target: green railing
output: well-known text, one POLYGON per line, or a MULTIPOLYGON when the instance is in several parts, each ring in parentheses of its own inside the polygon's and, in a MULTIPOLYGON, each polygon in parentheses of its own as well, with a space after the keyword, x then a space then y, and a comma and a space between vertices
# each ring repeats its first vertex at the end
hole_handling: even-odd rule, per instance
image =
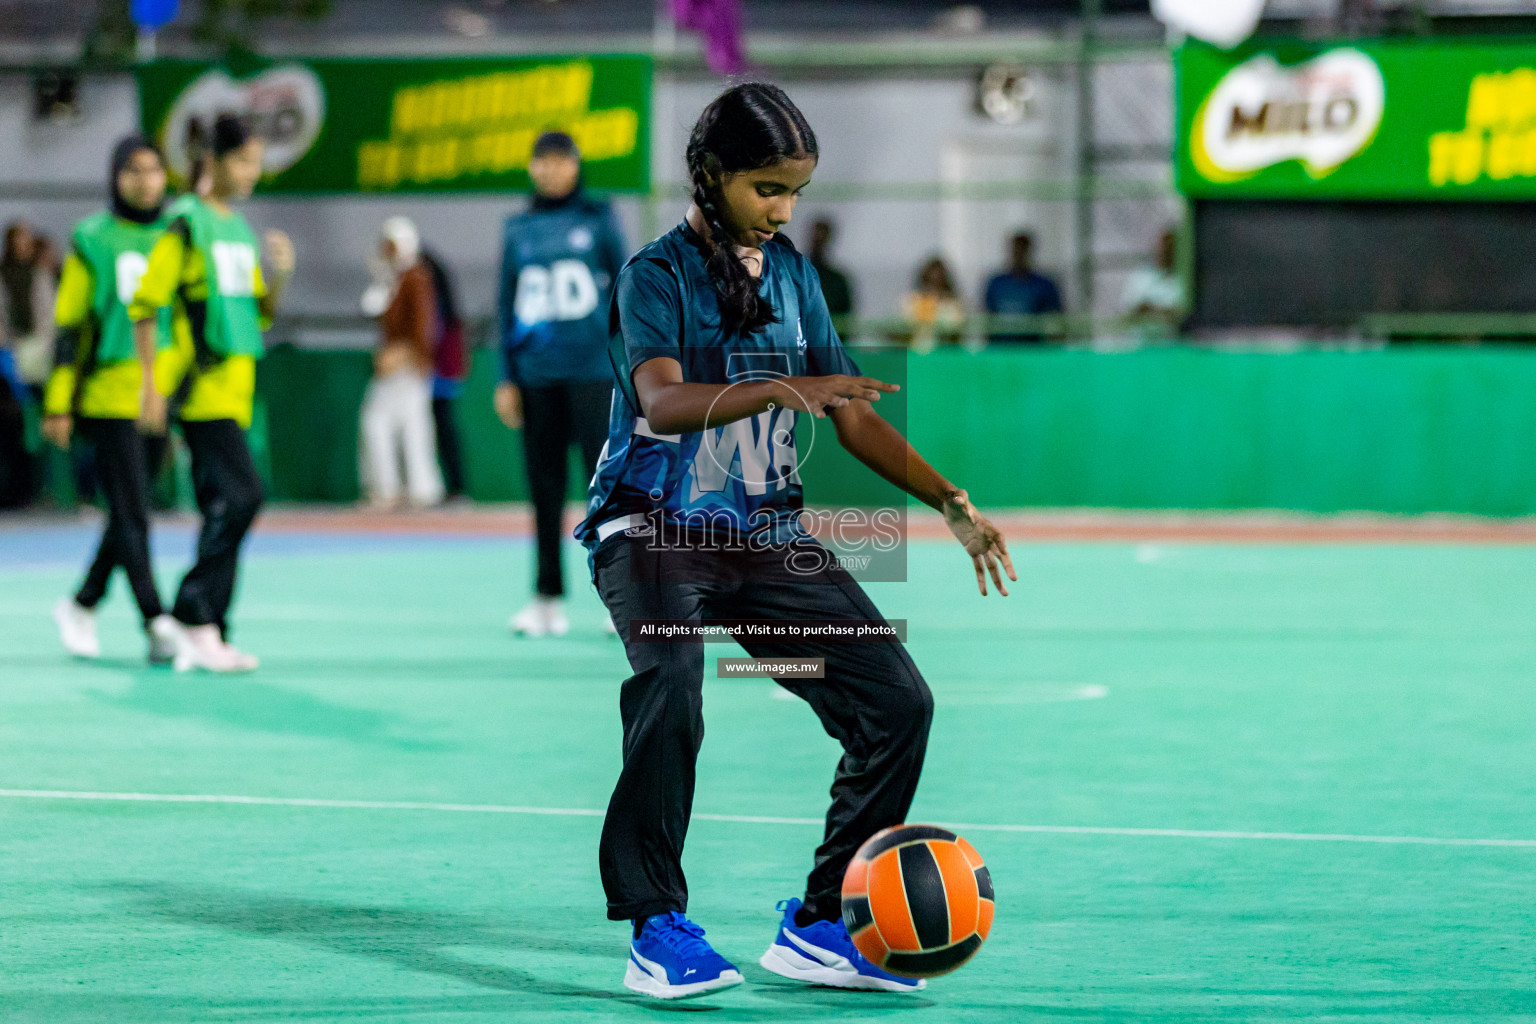
MULTIPOLYGON (((1536 349, 1416 347, 1360 351, 1222 352, 1184 347, 1154 348, 1115 354, 1049 347, 969 351, 946 349, 922 356, 891 349, 856 352, 861 370, 905 386, 880 407, 938 468, 990 506, 1094 507, 1471 513, 1504 516, 1536 513, 1536 349)), ((269 454, 272 496, 285 500, 351 501, 357 497, 357 419, 371 367, 368 353, 307 351, 283 346, 262 362, 259 383, 266 425, 258 446, 269 454)), ((479 350, 459 411, 473 497, 512 501, 526 497, 519 437, 495 420, 490 399, 500 370, 494 352, 479 350)), ((809 502, 876 506, 900 501, 896 491, 823 436, 802 468, 809 502)), ((580 499, 586 483, 575 471, 570 497, 580 499)))
MULTIPOLYGON (((1368 314, 1349 327, 1320 333, 1316 328, 1271 328, 1240 342, 1225 336, 1182 338, 1156 318, 1120 316, 1100 317, 1072 313, 1031 316, 968 315, 955 322, 921 324, 900 316, 834 318, 841 337, 851 346, 881 346, 906 342, 922 329, 939 337, 940 347, 951 345, 974 350, 984 348, 992 336, 1032 336, 1049 343, 1074 347, 1134 348, 1138 339, 1148 344, 1292 351, 1299 348, 1373 347, 1395 342, 1444 343, 1536 341, 1536 313, 1368 314)), ((367 347, 377 331, 372 321, 357 315, 303 314, 280 317, 269 338, 272 343, 319 349, 367 347), (336 344, 343 336, 350 344, 336 344)), ((473 347, 496 347, 495 324, 492 317, 471 317, 466 327, 473 347)))

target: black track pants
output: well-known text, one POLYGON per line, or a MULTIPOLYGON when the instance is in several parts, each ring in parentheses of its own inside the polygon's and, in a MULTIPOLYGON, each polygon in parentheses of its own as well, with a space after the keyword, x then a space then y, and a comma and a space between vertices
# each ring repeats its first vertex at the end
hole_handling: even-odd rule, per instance
POLYGON ((150 475, 146 442, 133 420, 82 418, 76 420, 81 438, 94 445, 98 482, 108 511, 105 528, 94 559, 74 600, 84 608, 94 608, 104 597, 114 569, 123 567, 141 615, 146 623, 163 612, 153 573, 149 541, 150 475))
MULTIPOLYGON (((630 619, 884 619, 848 572, 834 565, 808 576, 785 570, 785 548, 754 552, 657 552, 648 538, 619 535, 607 539, 595 553, 596 584, 622 635, 634 674, 622 685, 623 769, 606 813, 599 862, 611 920, 636 919, 674 910, 686 911, 687 891, 681 860, 694 794, 696 758, 703 739, 702 684, 706 659, 701 641, 634 642, 627 627, 630 619)), ((933 710, 930 690, 900 643, 743 642, 749 654, 761 658, 826 658, 825 679, 783 679, 780 684, 806 701, 844 751, 834 778, 824 834, 807 881, 806 904, 812 913, 830 917, 839 913, 842 876, 858 847, 877 830, 905 821, 920 777, 933 710)))
POLYGON ((444 397, 433 397, 432 405, 437 453, 444 480, 446 497, 455 497, 465 494, 466 485, 461 442, 455 414, 456 399, 444 397))
POLYGON ((612 387, 608 381, 574 382, 521 389, 524 420, 523 440, 526 470, 534 509, 537 544, 536 592, 542 596, 559 597, 564 595, 561 547, 565 534, 563 516, 568 484, 569 449, 574 443, 580 452, 585 473, 590 479, 606 440, 612 387))
POLYGON ((215 624, 227 634, 227 616, 235 588, 240 547, 263 502, 263 488, 242 429, 233 419, 181 423, 182 431, 189 447, 195 496, 203 521, 197 544, 196 562, 183 578, 172 613, 177 620, 189 625, 215 624))

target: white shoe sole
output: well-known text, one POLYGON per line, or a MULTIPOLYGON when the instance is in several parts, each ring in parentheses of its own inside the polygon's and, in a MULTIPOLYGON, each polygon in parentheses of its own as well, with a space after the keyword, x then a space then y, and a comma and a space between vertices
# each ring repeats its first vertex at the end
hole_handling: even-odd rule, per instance
POLYGON ((809 984, 846 989, 886 991, 904 993, 916 993, 926 988, 926 981, 920 979, 915 986, 860 974, 850 966, 846 969, 831 967, 775 942, 758 961, 763 968, 782 977, 809 984))
POLYGON ((224 675, 246 674, 254 671, 255 666, 247 666, 228 663, 211 664, 200 660, 194 656, 183 653, 179 653, 174 659, 173 664, 174 670, 179 673, 186 673, 194 671, 205 671, 213 674, 224 675))
POLYGON ((743 978, 739 971, 730 970, 711 980, 687 985, 673 985, 660 981, 640 968, 634 961, 629 960, 624 981, 625 987, 635 992, 655 998, 671 1000, 689 998, 742 984, 743 978))
POLYGON ((257 656, 241 651, 236 651, 231 655, 232 671, 238 673, 255 672, 260 666, 260 661, 257 656))
POLYGON ((542 624, 534 624, 520 621, 515 616, 508 624, 509 631, 515 636, 529 638, 541 638, 547 635, 547 628, 542 624))

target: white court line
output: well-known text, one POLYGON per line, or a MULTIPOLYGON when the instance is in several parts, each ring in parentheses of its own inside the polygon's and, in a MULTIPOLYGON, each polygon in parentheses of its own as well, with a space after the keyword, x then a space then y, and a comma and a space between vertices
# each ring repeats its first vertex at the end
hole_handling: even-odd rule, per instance
POLYGON ((311 798, 284 798, 221 794, 172 794, 0 789, 0 798, 22 799, 248 805, 348 809, 421 811, 569 816, 604 816, 604 811, 592 809, 574 809, 423 802, 354 800, 311 798))
MULTIPOLYGON (((248 805, 317 808, 586 817, 602 817, 604 810, 483 804, 267 797, 220 794, 171 794, 46 790, 0 789, 0 799, 71 800, 127 802, 248 805)), ((963 832, 1128 836, 1135 837, 1266 841, 1356 843, 1396 845, 1519 848, 1536 849, 1536 839, 1473 838, 1145 828, 961 823, 945 823, 946 827, 963 832)), ((818 827, 824 825, 823 819, 767 816, 694 813, 692 819, 718 822, 818 827)))

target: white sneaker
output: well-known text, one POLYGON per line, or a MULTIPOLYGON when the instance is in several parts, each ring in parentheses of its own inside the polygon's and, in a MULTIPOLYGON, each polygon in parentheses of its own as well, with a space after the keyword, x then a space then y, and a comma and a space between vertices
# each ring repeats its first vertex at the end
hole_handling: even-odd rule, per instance
POLYGON ((564 636, 570 630, 562 599, 539 595, 509 620, 509 628, 514 634, 534 638, 549 636, 564 636))
POLYGON ((510 618, 508 625, 509 630, 517 635, 529 637, 543 637, 547 631, 543 609, 539 601, 535 599, 510 618))
POLYGON ((180 648, 184 627, 168 614, 161 614, 149 622, 147 627, 148 643, 148 662, 153 665, 168 665, 173 663, 180 648))
POLYGON ((242 671, 222 640, 217 626, 209 624, 197 626, 183 626, 175 659, 175 667, 178 672, 185 672, 197 669, 219 673, 242 671))
POLYGON ((68 653, 78 658, 95 659, 100 658, 100 647, 94 612, 81 606, 72 598, 65 597, 58 600, 53 609, 53 616, 59 631, 62 644, 68 653))
POLYGON ((245 672, 255 671, 259 666, 259 658, 226 642, 224 644, 225 651, 235 666, 234 671, 245 672))

